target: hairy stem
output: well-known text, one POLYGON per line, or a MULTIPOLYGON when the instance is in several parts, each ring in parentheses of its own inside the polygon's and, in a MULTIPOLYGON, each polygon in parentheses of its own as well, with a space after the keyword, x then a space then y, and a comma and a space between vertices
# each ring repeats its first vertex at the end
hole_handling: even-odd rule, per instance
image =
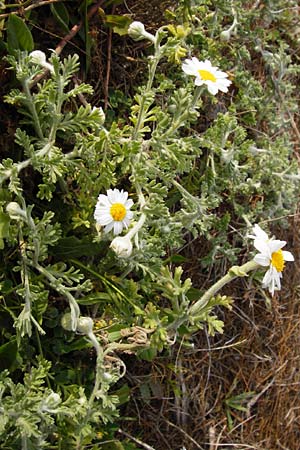
POLYGON ((189 312, 189 316, 196 317, 201 311, 208 303, 211 298, 220 290, 227 284, 233 280, 238 277, 247 276, 248 272, 253 271, 261 266, 252 260, 241 266, 235 266, 229 269, 228 273, 214 284, 211 288, 208 289, 205 293, 195 304, 190 307, 189 312))

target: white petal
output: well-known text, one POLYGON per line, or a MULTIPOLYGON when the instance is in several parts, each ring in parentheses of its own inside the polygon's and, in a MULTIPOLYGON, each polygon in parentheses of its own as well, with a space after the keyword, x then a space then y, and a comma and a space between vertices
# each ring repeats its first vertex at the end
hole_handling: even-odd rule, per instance
POLYGON ((258 264, 262 266, 269 266, 270 264, 270 258, 268 256, 261 254, 259 254, 254 257, 254 261, 258 264))
POLYGON ((273 297, 274 294, 275 286, 275 281, 273 275, 272 268, 270 268, 266 273, 262 281, 262 287, 264 288, 268 288, 270 293, 271 293, 273 297))
POLYGON ((128 197, 128 193, 127 191, 123 191, 123 190, 120 192, 119 199, 118 201, 123 204, 125 205, 127 201, 128 197))
POLYGON ((231 82, 228 82, 230 81, 225 79, 223 80, 218 80, 217 84, 218 84, 219 89, 223 92, 228 92, 228 86, 230 86, 231 82))
MULTIPOLYGON (((217 69, 215 74, 218 79, 224 79, 228 77, 228 76, 225 72, 218 70, 217 69)), ((228 79, 227 81, 229 81, 228 79)))
POLYGON ((272 268, 269 268, 266 272, 263 278, 262 283, 264 285, 266 285, 264 287, 268 286, 272 279, 272 268))
POLYGON ((114 230, 114 234, 117 235, 121 233, 123 229, 123 225, 122 222, 118 221, 115 221, 113 226, 114 230))
POLYGON ((185 60, 182 65, 182 69, 186 74, 191 75, 196 75, 197 73, 197 69, 192 62, 193 61, 187 60, 185 60))
POLYGON ((275 290, 280 290, 281 288, 281 284, 280 279, 282 276, 282 274, 276 271, 276 270, 272 265, 269 270, 266 273, 263 279, 262 285, 264 288, 268 288, 270 293, 273 295, 275 290))
POLYGON ((131 211, 127 211, 124 219, 126 219, 130 221, 133 217, 133 212, 131 211))
POLYGON ((284 261, 294 261, 294 257, 291 252, 287 251, 284 251, 282 252, 283 254, 284 261))
POLYGON ((131 221, 125 218, 124 218, 121 223, 122 223, 122 226, 127 229, 128 229, 129 226, 131 221))
POLYGON ((102 194, 100 194, 98 198, 97 206, 99 204, 100 206, 100 204, 105 206, 109 206, 110 204, 107 196, 102 194))
POLYGON ((104 231, 106 233, 107 233, 113 229, 114 225, 114 221, 111 221, 110 223, 105 226, 104 231))
POLYGON ((95 218, 97 222, 98 223, 103 226, 106 225, 107 225, 111 222, 113 222, 112 217, 110 215, 106 214, 105 215, 101 214, 96 217, 95 218))
POLYGON ((128 199, 124 204, 124 205, 126 209, 130 209, 133 205, 134 203, 132 199, 128 199))
POLYGON ((226 93, 228 92, 228 88, 224 86, 219 86, 221 85, 218 86, 220 91, 226 93))
POLYGON ((208 60, 206 59, 203 64, 204 64, 207 69, 209 69, 210 72, 212 68, 215 69, 215 67, 213 67, 210 61, 211 60, 208 60))
POLYGON ((265 241, 260 239, 255 239, 254 242, 254 247, 261 253, 269 257, 270 259, 272 253, 268 244, 269 243, 265 241))
POLYGON ((270 243, 268 244, 271 252, 272 253, 276 252, 282 248, 286 245, 286 241, 274 240, 268 242, 270 243))
POLYGON ((109 189, 107 192, 107 196, 109 201, 111 204, 119 202, 118 200, 119 198, 120 191, 118 189, 114 189, 114 190, 109 189))
POLYGON ((195 85, 197 86, 201 86, 206 83, 205 82, 205 81, 201 79, 201 78, 197 76, 195 80, 195 85))
POLYGON ((248 237, 253 239, 268 240, 268 235, 262 230, 258 224, 255 224, 253 228, 252 229, 252 233, 253 231, 254 235, 248 235, 248 237))
POLYGON ((218 88, 215 82, 214 84, 211 83, 206 83, 207 85, 208 90, 212 95, 216 95, 218 92, 218 88))
POLYGON ((193 65, 193 66, 197 68, 201 63, 197 57, 193 57, 192 56, 191 61, 193 65))

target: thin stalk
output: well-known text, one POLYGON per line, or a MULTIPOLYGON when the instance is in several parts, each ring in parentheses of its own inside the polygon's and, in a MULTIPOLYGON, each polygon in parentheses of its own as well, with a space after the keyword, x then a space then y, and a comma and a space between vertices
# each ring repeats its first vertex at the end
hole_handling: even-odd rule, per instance
POLYGON ((238 277, 247 276, 247 273, 256 269, 261 266, 252 260, 241 266, 235 266, 230 269, 227 274, 215 283, 212 287, 208 289, 205 293, 195 304, 191 306, 188 312, 188 315, 194 317, 198 315, 201 311, 208 303, 211 298, 227 284, 233 280, 238 277))
POLYGON ((51 149, 54 144, 54 141, 49 141, 41 150, 37 151, 34 157, 35 158, 29 158, 26 160, 19 163, 14 164, 13 169, 9 170, 7 170, 1 175, 0 180, 1 183, 12 176, 16 169, 17 175, 21 171, 27 167, 32 164, 33 159, 37 158, 35 157, 41 158, 45 157, 47 154, 51 149))
POLYGON ((194 95, 191 106, 192 110, 195 107, 199 99, 201 94, 203 91, 203 86, 197 86, 195 90, 194 95))
POLYGON ((22 84, 23 86, 24 91, 26 95, 28 103, 27 105, 32 115, 35 131, 36 129, 37 134, 40 139, 44 139, 44 137, 40 123, 38 116, 33 99, 33 98, 30 91, 28 80, 24 80, 22 84))
POLYGON ((57 101, 55 111, 51 128, 49 135, 49 140, 51 141, 55 141, 58 125, 61 119, 61 112, 63 101, 63 91, 64 85, 62 76, 58 76, 57 87, 57 101))
POLYGON ((72 330, 75 331, 77 326, 77 322, 80 315, 80 309, 75 299, 71 293, 70 293, 66 287, 61 284, 57 287, 57 280, 51 273, 47 271, 47 269, 43 267, 38 264, 32 264, 40 273, 44 275, 45 278, 49 281, 51 286, 53 286, 56 291, 65 296, 69 302, 69 305, 71 310, 72 326, 72 330))
POLYGON ((149 68, 149 78, 147 83, 145 92, 143 95, 138 115, 137 123, 136 124, 133 133, 132 138, 134 141, 137 137, 139 131, 144 120, 145 113, 147 112, 145 109, 145 103, 147 95, 151 89, 152 87, 153 82, 157 66, 160 59, 160 48, 157 49, 157 54, 155 55, 153 60, 149 68))

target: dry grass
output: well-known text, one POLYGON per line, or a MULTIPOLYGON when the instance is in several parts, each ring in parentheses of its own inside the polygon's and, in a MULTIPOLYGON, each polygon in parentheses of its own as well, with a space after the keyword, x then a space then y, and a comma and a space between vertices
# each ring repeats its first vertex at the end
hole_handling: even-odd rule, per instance
MULTIPOLYGON (((300 385, 300 312, 299 267, 297 263, 286 267, 283 290, 272 299, 271 307, 267 306, 263 292, 242 282, 235 282, 232 291, 235 303, 232 312, 224 314, 225 328, 224 334, 211 338, 201 331, 194 339, 194 349, 187 349, 179 346, 173 349, 169 357, 159 358, 152 364, 133 360, 128 365, 128 381, 133 390, 132 399, 123 415, 137 418, 137 420, 123 422, 123 428, 157 450, 203 449, 208 450, 248 449, 267 450, 298 450, 300 439, 300 398, 298 393, 300 385), (252 392, 242 403, 244 411, 226 408, 226 399, 252 392), (233 421, 230 429, 227 414, 228 410, 233 421)), ((289 244, 298 233, 298 223, 296 218, 291 226, 289 244)), ((293 247, 293 252, 299 262, 300 247, 297 238, 293 247)), ((218 311, 221 316, 225 311, 218 311)))

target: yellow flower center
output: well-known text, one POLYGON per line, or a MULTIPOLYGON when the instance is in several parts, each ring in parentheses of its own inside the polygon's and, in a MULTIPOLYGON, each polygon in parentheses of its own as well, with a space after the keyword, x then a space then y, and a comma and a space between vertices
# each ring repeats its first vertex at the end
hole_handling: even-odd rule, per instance
POLYGON ((210 72, 206 70, 198 70, 198 72, 202 80, 216 82, 217 80, 215 76, 210 72))
POLYGON ((126 210, 125 206, 121 203, 114 203, 110 208, 110 213, 114 221, 121 221, 125 218, 126 214, 126 210))
POLYGON ((275 268, 277 271, 278 272, 282 272, 285 264, 282 250, 281 249, 277 251, 272 253, 271 259, 271 263, 275 268))

